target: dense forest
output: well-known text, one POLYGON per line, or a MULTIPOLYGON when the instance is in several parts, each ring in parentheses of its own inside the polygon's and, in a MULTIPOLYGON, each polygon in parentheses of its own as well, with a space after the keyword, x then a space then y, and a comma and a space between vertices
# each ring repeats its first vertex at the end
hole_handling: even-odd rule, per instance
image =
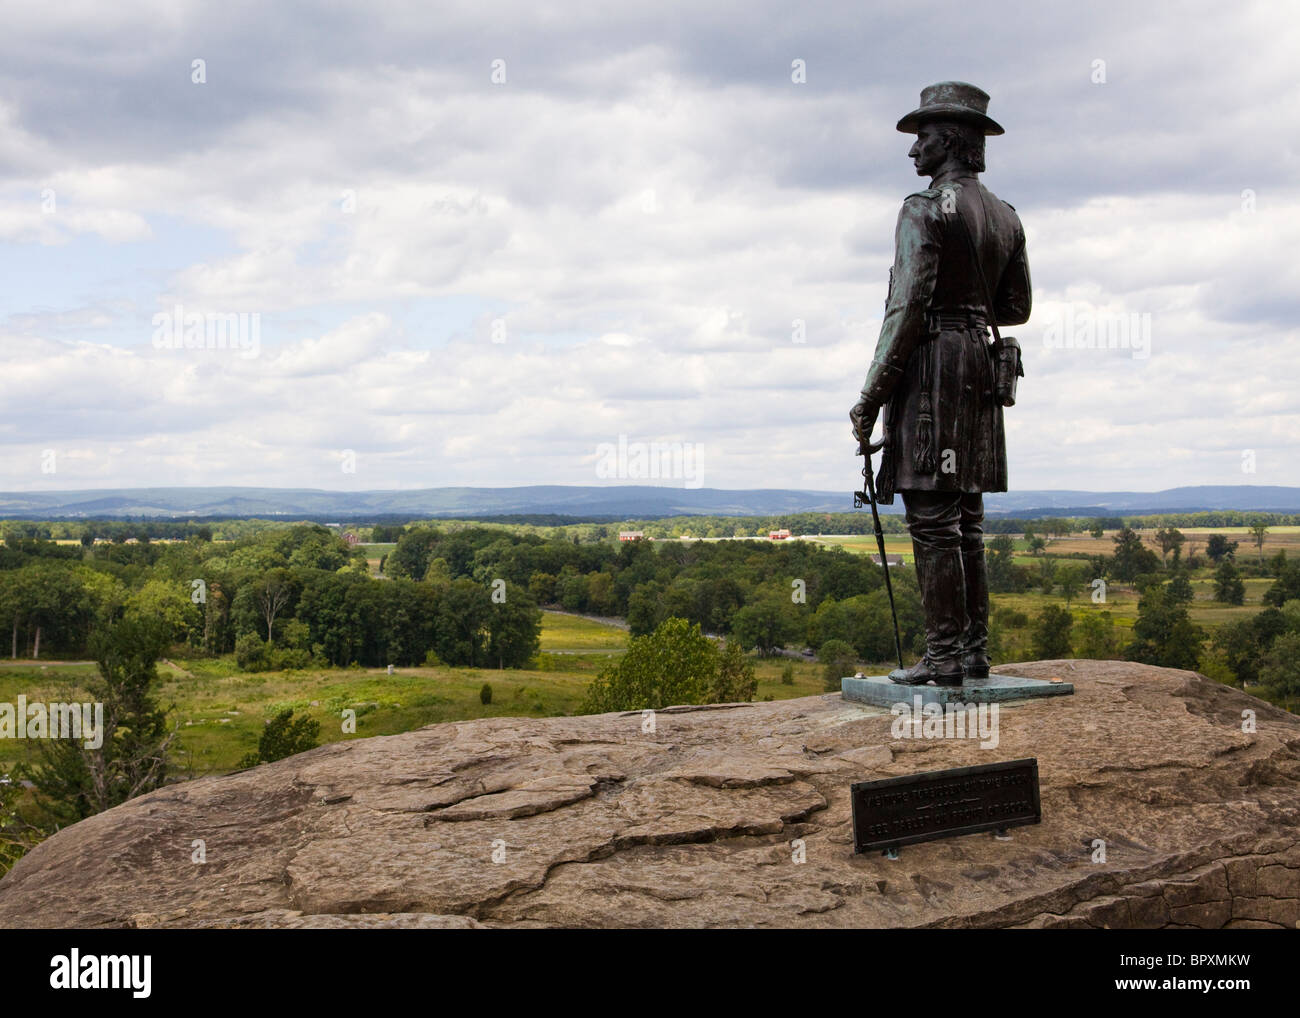
MULTIPOLYGON (((825 658, 825 646, 862 661, 886 661, 892 656, 892 627, 880 569, 869 557, 802 541, 590 541, 511 528, 462 525, 390 527, 373 536, 395 538, 373 577, 364 551, 345 540, 337 527, 280 524, 230 542, 215 541, 199 526, 184 541, 134 538, 61 545, 11 528, 0 551, 0 616, 9 626, 10 657, 84 656, 95 631, 119 619, 161 619, 173 645, 201 655, 233 654, 242 669, 433 664, 526 668, 537 654, 541 606, 626 619, 633 636, 648 635, 675 617, 767 657, 786 648, 807 648, 825 658)), ((1238 684, 1260 681, 1261 670, 1300 639, 1300 562, 1288 562, 1285 552, 1237 563, 1237 543, 1212 534, 1203 551, 1182 558, 1183 534, 1169 524, 1156 533, 1160 555, 1127 526, 1099 546, 1101 553, 1037 557, 1053 521, 1039 521, 1021 537, 1035 558, 1017 557, 1009 535, 989 540, 989 584, 994 594, 1059 591, 1066 607, 1048 605, 1036 620, 995 606, 992 628, 995 653, 1007 653, 1007 633, 1031 628, 1037 656, 1124 657, 1173 667, 1198 668, 1238 684), (1189 574, 1213 568, 1218 601, 1241 604, 1243 577, 1270 577, 1262 612, 1206 631, 1187 616, 1193 596, 1189 574), (1132 632, 1114 627, 1104 612, 1085 613, 1075 627, 1068 603, 1100 582, 1124 585, 1141 595, 1132 632)), ((922 615, 914 575, 896 570, 895 594, 905 650, 922 648, 922 615)), ((1100 519, 1086 528, 1100 535, 1100 519)))
POLYGON ((169 641, 214 656, 234 651, 242 667, 253 669, 333 664, 419 664, 433 657, 449 665, 523 666, 535 655, 540 613, 524 587, 493 589, 458 575, 423 582, 402 578, 381 581, 370 576, 364 555, 325 526, 304 525, 274 529, 226 545, 195 536, 181 543, 119 543, 76 546, 11 536, 0 551, 0 616, 9 624, 11 656, 85 656, 94 632, 122 619, 157 619, 166 624, 169 641))

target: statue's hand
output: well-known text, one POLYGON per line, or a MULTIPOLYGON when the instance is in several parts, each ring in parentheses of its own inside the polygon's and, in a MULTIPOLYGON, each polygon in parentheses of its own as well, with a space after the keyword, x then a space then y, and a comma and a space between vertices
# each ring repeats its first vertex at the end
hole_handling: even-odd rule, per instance
POLYGON ((878 415, 879 409, 863 398, 851 409, 849 414, 854 437, 864 447, 868 443, 878 415))

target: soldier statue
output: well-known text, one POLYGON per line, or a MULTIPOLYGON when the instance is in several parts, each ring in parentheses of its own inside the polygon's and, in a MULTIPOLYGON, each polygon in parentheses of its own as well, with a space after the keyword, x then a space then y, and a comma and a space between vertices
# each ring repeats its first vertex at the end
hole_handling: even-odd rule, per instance
POLYGON ((897 221, 894 259, 882 328, 859 400, 850 413, 854 434, 865 450, 879 414, 884 448, 876 484, 879 501, 891 505, 895 491, 902 495, 925 617, 926 653, 913 667, 892 671, 890 679, 905 684, 961 685, 963 679, 988 677, 988 591, 983 539, 983 493, 1008 490, 1003 406, 1014 402, 1015 375, 1021 373, 1014 339, 989 342, 987 326, 1024 324, 1031 312, 1031 289, 1022 224, 1012 206, 999 200, 980 183, 986 135, 1003 135, 1003 129, 987 115, 988 94, 964 82, 942 82, 923 89, 920 107, 899 120, 897 130, 918 136, 908 152, 918 175, 931 177, 931 186, 906 197, 897 221))

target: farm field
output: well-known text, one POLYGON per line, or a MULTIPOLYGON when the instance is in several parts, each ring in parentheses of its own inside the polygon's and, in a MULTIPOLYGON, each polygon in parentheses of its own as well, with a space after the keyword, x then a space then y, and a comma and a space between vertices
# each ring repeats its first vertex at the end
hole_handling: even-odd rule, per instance
POLYGON ((543 652, 555 653, 600 651, 605 652, 620 652, 626 649, 627 633, 624 628, 600 623, 580 616, 549 610, 543 612, 542 645, 543 652))
MULTIPOLYGON (((287 706, 321 721, 320 743, 355 737, 392 734, 443 721, 511 715, 542 716, 573 713, 579 706, 587 685, 611 651, 625 647, 626 633, 613 627, 548 611, 544 616, 539 670, 499 670, 488 668, 399 668, 391 677, 381 668, 330 668, 247 673, 237 669, 232 654, 214 659, 168 659, 159 664, 158 702, 173 707, 172 722, 181 724, 176 758, 197 775, 234 769, 244 754, 255 749, 264 720, 287 706), (349 707, 357 712, 356 736, 342 733, 341 711, 349 707), (552 648, 602 652, 597 655, 551 655, 552 648), (492 685, 492 702, 486 706, 479 701, 483 683, 492 685)), ((30 701, 84 701, 86 681, 97 673, 92 662, 22 662, 0 662, 0 702, 15 702, 20 692, 30 701)), ((0 771, 13 764, 21 742, 0 742, 0 771)))
MULTIPOLYGON (((804 536, 802 540, 828 547, 842 547, 851 553, 878 555, 878 546, 874 534, 867 535, 836 535, 804 536)), ((885 533, 886 554, 901 554, 907 564, 912 563, 912 547, 910 535, 894 535, 885 533)))
MULTIPOLYGON (((1239 544, 1236 554, 1238 562, 1257 561, 1260 553, 1266 558, 1285 548, 1290 559, 1300 555, 1300 526, 1270 526, 1261 550, 1256 548, 1248 527, 1178 528, 1187 540, 1182 551, 1185 558, 1190 549, 1203 553, 1210 534, 1222 534, 1239 544)), ((1100 552, 1111 553, 1115 531, 1107 531, 1100 540, 1088 534, 1078 534, 1060 538, 1050 538, 1047 550, 1061 554, 1077 554, 1094 555, 1100 552)), ((1156 529, 1137 529, 1146 546, 1159 553, 1161 548, 1155 538, 1156 529)), ((1022 548, 1022 542, 1017 542, 1017 549, 1022 548)))
MULTIPOLYGON (((319 742, 401 733, 432 723, 498 716, 547 716, 571 714, 579 709, 587 685, 602 665, 627 647, 625 629, 557 612, 545 612, 538 668, 530 670, 475 668, 397 668, 391 677, 381 668, 312 669, 249 673, 238 671, 231 654, 217 659, 168 659, 159 664, 158 702, 172 708, 171 721, 180 725, 175 760, 192 777, 235 770, 244 754, 255 749, 264 721, 286 707, 307 714, 321 723, 319 742), (342 733, 341 713, 346 707, 357 711, 356 735, 342 733), (480 691, 485 682, 492 686, 492 703, 481 704, 480 691)), ((70 702, 86 700, 86 682, 97 674, 93 662, 67 662, 0 661, 0 702, 16 703, 20 693, 30 702, 70 702)), ((809 660, 794 661, 795 685, 780 683, 783 659, 757 660, 758 697, 779 699, 823 693, 820 666, 809 660)), ((0 773, 19 762, 27 743, 6 739, 0 746, 0 773)))
POLYGON ((364 551, 369 571, 372 576, 380 576, 380 561, 395 549, 396 543, 368 543, 362 542, 356 546, 364 551))
MULTIPOLYGON (((1244 577, 1245 597, 1241 607, 1214 601, 1214 581, 1205 565, 1192 576, 1195 599, 1188 609, 1193 622, 1212 626, 1252 616, 1261 609, 1263 595, 1274 581, 1270 578, 1244 577)), ((1048 540, 1045 550, 1035 557, 1022 535, 1012 535, 1016 565, 1036 567, 1043 560, 1053 561, 1059 569, 1083 564, 1080 556, 1112 553, 1115 531, 1109 531, 1099 540, 1088 535, 1048 540)), ((1241 543, 1236 553, 1238 562, 1256 561, 1257 554, 1248 527, 1181 528, 1187 539, 1187 545, 1203 553, 1208 534, 1219 533, 1241 543)), ((1047 605, 1065 603, 1058 591, 1048 595, 1035 591, 1016 594, 991 594, 993 608, 1005 607, 1035 615, 1047 605)), ((1137 614, 1137 594, 1132 588, 1111 583, 1104 607, 1112 612, 1116 623, 1129 628, 1137 614)), ((840 546, 855 554, 878 554, 875 535, 810 535, 801 539, 831 547, 840 546)), ((1262 551, 1266 558, 1285 548, 1289 558, 1300 557, 1300 527, 1270 527, 1262 551)), ((886 553, 902 555, 907 567, 913 564, 910 536, 885 534, 886 553)), ((1071 605, 1076 614, 1091 607, 1091 589, 1086 585, 1071 605)), ((1159 553, 1154 530, 1138 531, 1146 545, 1159 553)))
MULTIPOLYGON (((1184 546, 1184 557, 1190 547, 1203 553, 1209 534, 1218 533, 1240 543, 1236 553, 1238 561, 1257 560, 1261 550, 1255 548, 1249 527, 1218 527, 1214 528, 1179 528, 1188 541, 1184 546)), ((1098 539, 1086 534, 1047 538, 1046 553, 1064 556, 1111 554, 1114 547, 1112 539, 1118 532, 1111 529, 1098 539)), ((1262 550, 1265 558, 1285 548, 1290 558, 1300 554, 1300 526, 1273 526, 1268 529, 1262 550)), ((852 535, 804 535, 800 539, 828 546, 841 546, 852 552, 876 554, 877 549, 874 534, 852 535)), ((911 545, 909 535, 885 533, 887 552, 910 553, 911 545)), ((1155 538, 1156 529, 1137 529, 1145 545, 1159 554, 1161 548, 1155 538)), ((1029 553, 1028 544, 1021 534, 1012 534, 1015 551, 1029 553)), ((985 533, 986 544, 995 535, 985 533)))

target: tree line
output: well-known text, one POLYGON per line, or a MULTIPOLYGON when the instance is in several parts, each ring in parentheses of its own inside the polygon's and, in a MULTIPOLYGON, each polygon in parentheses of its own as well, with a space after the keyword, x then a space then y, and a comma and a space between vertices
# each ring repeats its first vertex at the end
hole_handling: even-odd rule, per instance
POLYGON ((160 620, 168 645, 182 644, 211 656, 234 652, 241 666, 253 670, 314 664, 381 666, 388 664, 413 665, 435 660, 451 665, 523 667, 537 654, 541 613, 525 585, 506 583, 493 588, 462 576, 383 580, 370 577, 365 557, 327 527, 306 525, 269 531, 223 546, 194 537, 181 544, 62 546, 25 537, 0 549, 0 618, 8 629, 10 657, 86 656, 95 633, 119 621, 160 620))

